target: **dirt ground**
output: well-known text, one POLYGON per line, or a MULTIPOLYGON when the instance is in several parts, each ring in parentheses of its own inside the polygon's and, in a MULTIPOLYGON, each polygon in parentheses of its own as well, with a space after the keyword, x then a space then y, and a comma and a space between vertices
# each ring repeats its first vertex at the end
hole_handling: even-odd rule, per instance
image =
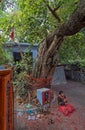
POLYGON ((54 86, 53 85, 53 89, 55 92, 57 97, 59 91, 62 90, 63 90, 67 97, 70 104, 72 104, 74 106, 75 110, 72 114, 72 115, 68 117, 69 116, 62 115, 64 114, 58 111, 58 107, 57 102, 53 103, 53 106, 52 104, 50 109, 49 107, 49 114, 46 115, 42 118, 32 121, 30 120, 29 122, 28 117, 28 116, 26 112, 22 112, 22 113, 19 117, 18 113, 20 109, 21 111, 21 108, 17 107, 15 107, 14 116, 15 116, 14 121, 14 127, 15 129, 13 130, 85 130, 85 84, 84 84, 77 82, 71 81, 67 81, 67 83, 65 84, 54 86), (52 120, 52 123, 49 121, 52 120))

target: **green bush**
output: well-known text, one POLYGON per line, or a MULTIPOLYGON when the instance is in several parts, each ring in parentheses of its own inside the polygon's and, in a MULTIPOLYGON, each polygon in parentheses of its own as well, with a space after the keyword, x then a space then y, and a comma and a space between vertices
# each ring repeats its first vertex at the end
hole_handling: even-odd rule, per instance
POLYGON ((14 69, 14 79, 13 84, 14 82, 15 91, 19 93, 17 94, 21 95, 19 96, 24 98, 28 93, 28 91, 30 88, 29 80, 27 80, 26 75, 27 74, 31 73, 32 71, 32 55, 31 57, 30 52, 28 49, 24 54, 22 60, 20 62, 16 62, 14 69))
POLYGON ((0 65, 7 64, 11 62, 12 64, 13 60, 13 59, 9 51, 6 51, 2 46, 2 44, 0 44, 0 65))

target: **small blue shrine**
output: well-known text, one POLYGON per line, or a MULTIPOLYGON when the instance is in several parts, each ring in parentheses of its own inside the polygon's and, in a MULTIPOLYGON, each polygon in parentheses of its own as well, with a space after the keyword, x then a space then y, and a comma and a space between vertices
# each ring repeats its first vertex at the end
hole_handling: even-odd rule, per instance
POLYGON ((14 59, 15 62, 18 61, 22 60, 21 59, 20 51, 22 51, 22 53, 26 52, 27 48, 30 48, 30 52, 32 56, 34 62, 37 56, 38 45, 36 44, 32 45, 28 43, 19 43, 11 42, 9 43, 3 44, 3 48, 4 46, 5 50, 9 50, 14 59))

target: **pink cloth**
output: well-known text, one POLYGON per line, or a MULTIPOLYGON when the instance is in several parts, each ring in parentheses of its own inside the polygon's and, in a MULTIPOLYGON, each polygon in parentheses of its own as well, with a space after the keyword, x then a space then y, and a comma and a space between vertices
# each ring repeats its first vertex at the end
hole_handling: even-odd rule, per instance
POLYGON ((61 106, 59 106, 59 111, 63 113, 65 116, 69 116, 73 113, 75 109, 73 105, 69 104, 61 106))

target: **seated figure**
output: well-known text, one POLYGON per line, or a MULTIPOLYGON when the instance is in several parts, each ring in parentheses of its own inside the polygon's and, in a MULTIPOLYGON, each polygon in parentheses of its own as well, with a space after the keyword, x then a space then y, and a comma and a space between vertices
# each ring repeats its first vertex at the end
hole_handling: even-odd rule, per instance
POLYGON ((58 110, 64 114, 66 116, 70 116, 73 112, 75 110, 73 105, 67 103, 67 99, 63 92, 64 91, 59 91, 58 100, 58 106, 59 104, 58 110))
POLYGON ((58 100, 58 105, 63 105, 67 104, 67 99, 63 92, 64 91, 59 91, 58 100))

